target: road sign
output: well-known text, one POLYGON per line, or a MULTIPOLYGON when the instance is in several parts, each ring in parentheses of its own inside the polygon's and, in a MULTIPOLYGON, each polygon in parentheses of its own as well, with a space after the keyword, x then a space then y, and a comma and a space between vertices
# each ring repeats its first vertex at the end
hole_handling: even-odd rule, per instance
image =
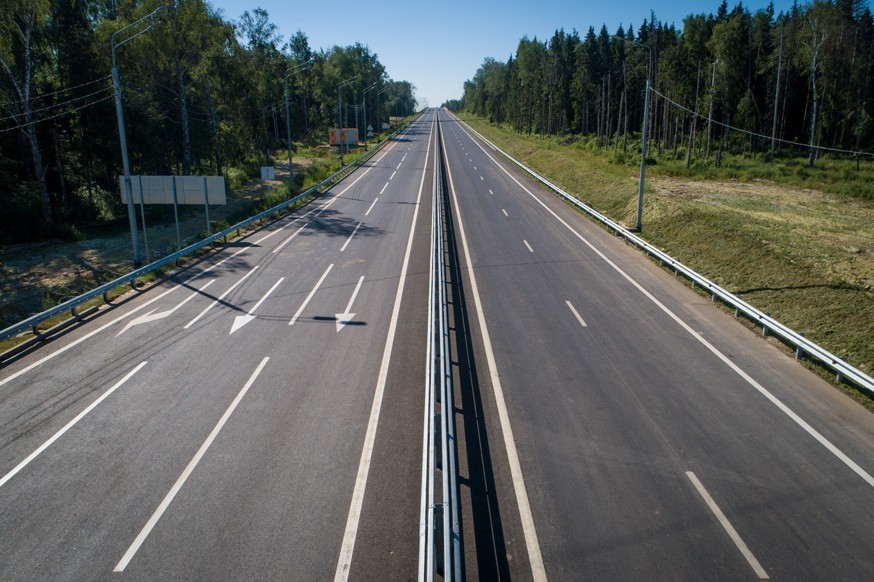
POLYGON ((275 167, 271 166, 266 167, 261 167, 261 179, 265 181, 270 180, 275 180, 275 167))

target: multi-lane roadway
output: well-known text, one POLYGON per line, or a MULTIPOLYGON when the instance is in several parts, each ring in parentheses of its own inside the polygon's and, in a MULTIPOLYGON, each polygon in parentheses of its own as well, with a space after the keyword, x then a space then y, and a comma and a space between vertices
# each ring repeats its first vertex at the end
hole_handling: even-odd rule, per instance
POLYGON ((448 271, 464 565, 467 579, 633 580, 638 579, 874 579, 874 416, 637 253, 534 184, 449 113, 430 109, 365 165, 301 209, 254 232, 0 370, 0 580, 184 579, 393 580, 417 576, 423 426, 434 157, 444 156, 448 271))

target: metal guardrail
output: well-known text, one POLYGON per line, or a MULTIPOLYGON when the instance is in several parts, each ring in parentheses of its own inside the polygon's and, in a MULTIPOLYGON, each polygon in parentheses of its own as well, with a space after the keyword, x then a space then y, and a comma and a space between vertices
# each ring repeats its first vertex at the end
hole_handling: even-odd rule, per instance
POLYGON ((430 270, 430 296, 429 300, 426 393, 426 409, 424 422, 422 480, 422 492, 420 513, 419 582, 433 582, 435 574, 441 575, 445 581, 462 580, 460 526, 457 485, 456 440, 449 340, 448 309, 446 286, 446 262, 444 240, 442 164, 441 159, 439 122, 435 143, 430 270), (441 474, 441 489, 438 496, 435 474, 439 470, 441 474))
POLYGON ((785 343, 795 348, 795 353, 797 360, 807 355, 835 373, 837 382, 848 381, 874 397, 874 378, 868 375, 741 299, 631 232, 623 226, 586 205, 557 186, 536 173, 501 149, 470 126, 464 124, 486 144, 542 184, 559 195, 565 200, 603 224, 615 234, 659 259, 662 265, 669 265, 677 275, 681 274, 691 281, 693 288, 697 285, 711 293, 712 300, 719 299, 735 310, 735 315, 743 314, 748 319, 762 326, 763 335, 771 334, 779 338, 785 343))
POLYGON ((319 190, 340 180, 369 159, 408 125, 406 123, 390 135, 378 146, 372 148, 343 168, 318 184, 292 198, 169 255, 119 277, 98 287, 15 324, 0 331, 0 342, 18 334, 31 329, 36 337, 45 334, 37 329, 38 325, 52 318, 69 311, 73 319, 78 317, 77 307, 99 296, 103 296, 105 302, 109 303, 108 293, 118 287, 129 283, 133 289, 137 278, 159 269, 222 239, 226 240, 228 236, 245 228, 310 196, 317 194, 319 190))

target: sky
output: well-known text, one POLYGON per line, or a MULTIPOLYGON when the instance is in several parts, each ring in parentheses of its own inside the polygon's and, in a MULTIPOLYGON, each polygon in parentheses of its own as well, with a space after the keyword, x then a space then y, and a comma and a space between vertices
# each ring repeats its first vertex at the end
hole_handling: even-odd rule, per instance
MULTIPOLYGON (((375 0, 371 2, 323 1, 300 2, 273 0, 208 0, 213 6, 222 10, 226 19, 237 21, 243 12, 259 7, 265 9, 285 41, 299 29, 308 35, 310 45, 314 50, 360 43, 376 53, 391 79, 410 81, 415 87, 420 106, 438 106, 447 100, 462 97, 464 80, 472 78, 486 57, 502 61, 513 55, 521 37, 549 39, 557 29, 578 30, 582 36, 593 25, 598 32, 604 23, 610 32, 632 24, 636 32, 653 8, 657 20, 682 28, 682 18, 693 13, 715 13, 721 1, 666 0, 659 2, 636 0, 603 0, 594 2, 583 0, 466 0, 446 0, 433 4, 407 0, 375 0)), ((768 0, 748 0, 742 3, 752 12, 767 7, 768 0)), ((788 10, 793 0, 774 0, 775 14, 788 10)), ((737 1, 728 1, 729 9, 736 5, 737 1)))

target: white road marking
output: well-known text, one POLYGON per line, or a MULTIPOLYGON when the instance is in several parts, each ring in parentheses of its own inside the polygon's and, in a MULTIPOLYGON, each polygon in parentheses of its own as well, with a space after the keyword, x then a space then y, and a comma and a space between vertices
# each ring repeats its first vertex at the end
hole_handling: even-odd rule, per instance
MULTIPOLYGON (((455 206, 459 228, 479 325, 482 334, 484 347, 503 437, 521 521, 533 579, 538 582, 547 580, 545 569, 529 500, 510 422, 501 382, 479 293, 475 270, 472 263, 450 166, 447 162, 446 167, 450 188, 455 206)), ((448 159, 444 144, 444 158, 448 159)))
POLYGON ((507 218, 508 216, 508 215, 507 211, 503 208, 502 207, 502 211, 507 218))
POLYGON ((404 161, 401 161, 396 168, 396 170, 399 170, 403 162, 404 161))
POLYGON ((763 386, 750 376, 720 351, 687 324, 678 316, 611 260, 524 186, 507 170, 500 164, 475 140, 468 133, 468 137, 507 175, 549 213, 612 268, 704 346, 805 431, 872 487, 874 487, 874 477, 862 468, 763 386))
POLYGON ((277 253, 301 233, 305 229, 309 226, 309 223, 302 226, 290 236, 286 239, 273 250, 272 255, 277 253))
POLYGON ((62 354, 111 326, 126 319, 143 310, 150 305, 158 301, 179 288, 184 287, 231 259, 248 250, 248 247, 243 247, 220 261, 208 267, 201 272, 189 278, 183 282, 163 292, 115 319, 92 331, 53 352, 4 379, 0 380, 0 387, 62 354))
MULTIPOLYGON (((425 178, 425 172, 423 171, 398 285, 373 401, 372 405, 354 489, 335 575, 335 582, 344 582, 348 579, 369 470, 381 407, 393 346, 408 268, 425 178)), ((427 140, 430 145, 433 133, 433 123, 427 140)), ((426 153, 425 166, 427 168, 430 151, 430 146, 426 153)))
POLYGON ((389 182, 387 181, 380 191, 379 195, 382 195, 389 184, 389 182))
MULTIPOLYGON (((372 209, 373 209, 379 198, 379 196, 377 196, 372 203, 366 212, 364 216, 368 216, 372 209)), ((385 189, 385 185, 380 193, 380 196, 385 189)), ((386 183, 387 187, 388 183, 386 183)))
POLYGON ((187 324, 185 325, 183 329, 188 329, 198 321, 213 307, 220 302, 241 283, 259 268, 257 264, 241 278, 231 286, 187 324))
POLYGON ((494 192, 490 189, 489 188, 489 193, 492 195, 494 195, 494 192))
POLYGON ((532 247, 531 246, 528 242, 528 241, 523 239, 523 242, 530 252, 534 252, 532 247))
POLYGON ((474 170, 477 170, 477 168, 478 167, 474 166, 474 170))
POLYGON ((327 276, 335 264, 330 264, 324 273, 310 292, 301 305, 288 324, 290 326, 294 324, 327 276))
POLYGON ((181 302, 172 308, 155 314, 154 310, 137 318, 129 323, 115 336, 119 336, 130 328, 134 326, 162 319, 168 317, 191 300, 201 293, 213 283, 217 280, 215 279, 209 281, 200 288, 200 290, 192 293, 181 302))
POLYGON ((255 319, 254 312, 284 280, 284 277, 281 277, 254 306, 250 309, 248 313, 242 316, 236 316, 233 323, 229 335, 234 333, 237 330, 251 321, 255 319))
POLYGON ((390 182, 396 174, 396 172, 395 170, 389 179, 390 182))
POLYGON ((566 301, 567 306, 568 306, 574 315, 582 326, 583 327, 587 327, 587 325, 579 313, 570 301, 566 301))
POLYGON ((62 428, 29 455, 9 472, 0 479, 0 487, 1 487, 62 436, 103 401, 132 377, 148 363, 144 361, 128 373, 121 379, 76 416, 62 428))
POLYGON ((481 176, 479 176, 482 182, 483 180, 484 182, 484 178, 481 176))
POLYGON ((235 409, 259 375, 270 358, 265 356, 227 409, 199 449, 164 498, 113 570, 115 572, 123 572, 129 563, 175 497, 206 452, 235 409))
POLYGON ((316 212, 318 212, 333 203, 334 199, 331 199, 306 213, 300 216, 294 217, 281 227, 254 242, 255 245, 260 244, 279 232, 281 232, 288 227, 316 212))
POLYGON ((687 470, 686 474, 703 499, 730 537, 744 557, 748 562, 755 572, 759 579, 769 579, 769 576, 749 549, 700 481, 693 472, 687 470))
POLYGON ((362 224, 362 222, 359 222, 353 231, 347 239, 343 245, 340 250, 340 252, 343 252, 351 241, 354 236, 355 235, 362 224))
POLYGON ((355 317, 356 313, 351 313, 351 308, 363 282, 365 276, 361 276, 345 309, 343 313, 336 314, 336 331, 338 332, 355 317))

